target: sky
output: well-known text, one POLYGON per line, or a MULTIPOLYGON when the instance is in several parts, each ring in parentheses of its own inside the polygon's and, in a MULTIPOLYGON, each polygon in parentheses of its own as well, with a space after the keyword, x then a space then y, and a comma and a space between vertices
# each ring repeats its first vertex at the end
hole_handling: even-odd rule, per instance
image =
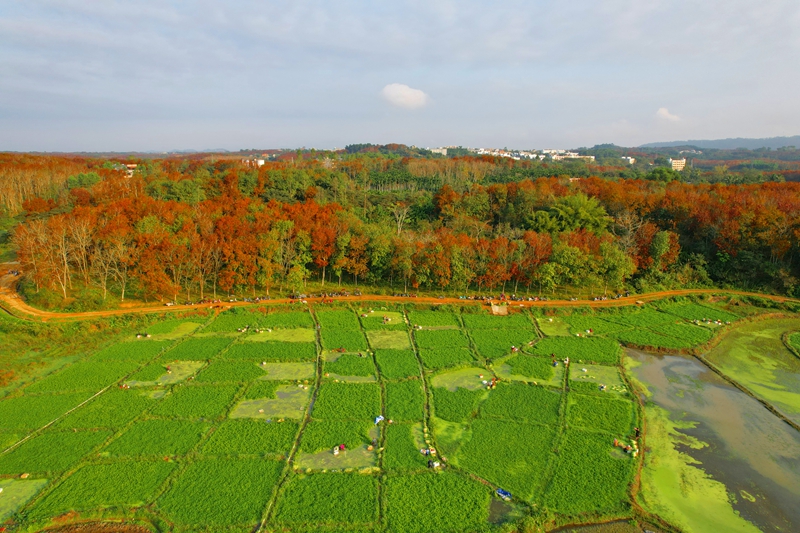
POLYGON ((447 1, 441 0, 341 1, 3 0, 0 4, 0 151, 153 151, 267 148, 341 148, 350 143, 400 143, 425 147, 456 145, 473 147, 570 148, 606 143, 630 146, 657 141, 743 137, 767 137, 800 134, 800 3, 796 0, 697 0, 447 1))

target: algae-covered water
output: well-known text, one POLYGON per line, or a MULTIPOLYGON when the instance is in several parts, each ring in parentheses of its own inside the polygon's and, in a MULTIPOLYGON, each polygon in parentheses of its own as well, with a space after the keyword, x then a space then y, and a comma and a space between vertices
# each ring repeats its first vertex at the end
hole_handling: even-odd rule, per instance
POLYGON ((647 437, 640 500, 644 507, 689 532, 722 531, 800 531, 800 433, 772 414, 757 401, 727 383, 696 359, 676 356, 656 356, 629 350, 628 368, 632 376, 646 392, 647 437))

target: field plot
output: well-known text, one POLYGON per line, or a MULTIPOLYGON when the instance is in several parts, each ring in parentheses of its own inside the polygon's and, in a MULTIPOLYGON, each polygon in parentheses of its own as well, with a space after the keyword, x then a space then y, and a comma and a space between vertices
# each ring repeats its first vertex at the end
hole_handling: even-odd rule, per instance
POLYGON ((378 385, 369 383, 336 383, 327 381, 322 383, 313 409, 312 416, 317 419, 372 419, 381 414, 380 399, 380 392, 378 385))
POLYGON ((318 525, 342 526, 366 524, 376 521, 378 514, 378 496, 377 479, 371 476, 355 474, 321 474, 295 475, 291 477, 283 488, 279 496, 273 522, 293 525, 293 530, 306 527, 313 531, 318 525))
POLYGON ((474 361, 471 351, 466 348, 458 348, 428 349, 420 348, 419 354, 424 367, 429 370, 434 370, 474 361))
POLYGON ((458 453, 458 465, 486 479, 511 492, 514 496, 528 501, 538 494, 542 484, 542 474, 552 453, 552 444, 556 433, 554 428, 516 423, 498 420, 478 419, 473 423, 471 439, 461 447, 458 453))
POLYGON ((713 335, 710 329, 689 324, 683 323, 673 323, 660 324, 651 328, 651 329, 660 334, 678 339, 683 342, 684 347, 689 347, 699 345, 709 341, 713 335))
POLYGON ((174 348, 165 353, 164 358, 171 361, 199 361, 211 359, 215 357, 232 343, 234 339, 229 337, 204 337, 200 338, 191 338, 184 341, 179 344, 174 348))
POLYGON ((556 424, 558 420, 558 413, 561 400, 561 393, 536 385, 531 385, 517 382, 509 384, 505 383, 498 383, 495 389, 490 391, 487 399, 480 406, 480 417, 498 418, 523 422, 533 422, 543 424, 556 424))
POLYGON ((144 368, 132 375, 124 383, 130 387, 147 387, 173 385, 186 380, 192 376, 206 364, 204 361, 175 361, 168 363, 155 363, 144 368))
POLYGON ((102 451, 106 454, 116 456, 127 456, 131 457, 153 455, 158 456, 186 454, 190 449, 194 447, 209 429, 210 425, 206 423, 176 420, 151 419, 139 421, 135 423, 119 437, 112 442, 102 451))
POLYGON ((72 429, 117 428, 125 425, 135 418, 142 412, 155 404, 155 400, 140 393, 140 391, 112 388, 85 405, 69 414, 56 425, 57 428, 72 429))
POLYGON ((46 392, 81 391, 92 391, 96 392, 115 383, 138 368, 139 363, 129 361, 107 362, 101 363, 89 361, 73 363, 64 369, 43 379, 33 383, 26 388, 27 394, 46 392))
POLYGON ((312 362, 304 363, 295 363, 291 362, 277 363, 262 362, 260 366, 262 370, 266 373, 266 376, 260 379, 269 380, 300 380, 313 378, 316 370, 315 366, 312 362))
POLYGON ((556 510, 567 515, 591 512, 616 512, 628 510, 630 504, 626 490, 632 477, 635 463, 631 457, 613 447, 613 438, 606 434, 586 432, 578 430, 568 430, 561 443, 557 457, 555 470, 544 494, 544 503, 548 508, 556 510))
POLYGON ((384 456, 384 466, 388 469, 421 469, 426 467, 427 462, 427 458, 420 453, 420 449, 424 447, 424 441, 420 442, 414 435, 422 435, 422 428, 421 424, 393 424, 386 427, 386 442, 384 456))
POLYGON ((243 361, 217 360, 212 362, 200 372, 196 379, 197 383, 238 382, 245 382, 265 376, 263 368, 254 361, 243 361))
POLYGON ((156 491, 175 467, 175 463, 162 462, 121 462, 108 464, 88 465, 82 467, 62 482, 43 498, 35 503, 28 515, 34 520, 56 516, 70 510, 80 511, 111 507, 124 508, 141 506, 152 501, 156 491))
POLYGON ((603 319, 601 315, 582 315, 575 314, 564 317, 562 320, 568 324, 570 333, 575 334, 586 334, 599 335, 604 335, 630 328, 630 326, 603 319))
POLYGON ((313 343, 316 339, 314 330, 309 328, 299 328, 263 330, 257 333, 253 333, 244 337, 244 341, 255 342, 262 342, 266 341, 277 342, 298 342, 313 343))
POLYGON ((570 389, 576 392, 611 395, 627 395, 627 388, 621 378, 619 369, 615 367, 611 367, 602 365, 579 364, 577 365, 570 365, 569 374, 569 385, 570 389), (605 390, 600 390, 600 385, 605 385, 605 390))
POLYGON ((554 374, 554 368, 559 368, 553 366, 550 360, 543 357, 538 357, 521 354, 512 357, 506 360, 504 364, 508 365, 509 374, 532 378, 544 381, 548 381, 552 379, 554 374))
POLYGON ((102 350, 91 356, 90 360, 96 362, 103 362, 103 363, 120 361, 145 362, 155 358, 162 351, 169 347, 171 343, 148 340, 140 340, 138 341, 126 342, 113 345, 102 350))
POLYGON ((408 334, 405 330, 401 331, 369 331, 368 335, 371 346, 376 349, 411 350, 411 345, 408 334))
POLYGON ((649 327, 668 322, 674 322, 673 316, 666 313, 661 312, 654 308, 646 307, 640 310, 630 311, 626 310, 618 313, 608 313, 602 317, 608 321, 631 327, 649 327))
POLYGON ((610 339, 595 337, 586 338, 572 337, 555 337, 542 339, 529 350, 533 355, 547 357, 555 355, 556 360, 562 360, 568 358, 573 362, 589 362, 611 364, 618 364, 621 352, 619 344, 610 339))
POLYGON ((338 350, 348 352, 355 352, 367 350, 367 346, 366 339, 360 330, 330 330, 322 329, 321 334, 322 346, 327 350, 338 350))
POLYGON ((264 508, 284 466, 282 462, 255 459, 203 459, 189 465, 169 490, 159 498, 157 505, 174 522, 181 525, 231 526, 236 525, 255 526, 259 521, 264 508))
POLYGON ((452 392, 445 388, 432 388, 433 406, 433 410, 436 417, 453 422, 462 422, 475 412, 480 401, 484 399, 488 393, 486 390, 468 390, 461 387, 452 392))
POLYGON ((461 348, 469 348, 469 340, 460 330, 418 330, 414 332, 414 337, 418 347, 422 349, 449 350, 461 348))
POLYGON ((390 382, 385 384, 386 394, 386 417, 393 421, 406 422, 417 421, 422 419, 424 415, 423 409, 425 400, 420 380, 413 379, 408 381, 398 382, 390 382))
POLYGON ((311 454, 323 451, 330 452, 334 446, 344 444, 347 449, 353 449, 370 443, 373 438, 377 437, 377 432, 373 432, 374 424, 369 420, 346 421, 332 420, 313 420, 306 426, 302 435, 300 450, 305 453, 311 454))
POLYGON ((565 317, 552 317, 548 316, 546 317, 537 317, 536 321, 540 329, 547 337, 570 336, 570 325, 566 322, 565 317))
POLYGON ((224 414, 239 387, 231 385, 222 386, 200 385, 183 385, 176 388, 168 395, 153 409, 152 413, 158 416, 168 416, 193 419, 200 418, 215 418, 224 414))
POLYGON ((531 329, 505 329, 501 330, 472 330, 470 334, 476 347, 478 354, 487 359, 493 359, 507 355, 512 353, 512 347, 520 348, 527 347, 528 342, 538 339, 536 333, 531 329))
POLYGON ((239 329, 250 326, 251 327, 258 325, 260 319, 263 315, 244 309, 238 308, 234 308, 221 313, 205 328, 204 332, 235 332, 239 329))
POLYGON ((375 376, 375 367, 371 357, 363 354, 360 356, 356 354, 343 354, 337 357, 336 353, 326 356, 327 360, 324 365, 324 371, 328 372, 341 376, 375 376))
POLYGON ((717 320, 725 322, 738 320, 740 317, 736 314, 713 307, 695 303, 664 303, 657 305, 659 309, 665 312, 690 321, 699 321, 703 322, 707 320, 713 321, 717 320))
POLYGON ((334 330, 357 331, 361 330, 358 318, 354 312, 347 310, 334 310, 330 311, 320 311, 316 312, 317 319, 323 331, 327 330, 336 331, 334 330))
POLYGON ((159 337, 163 336, 171 338, 175 338, 196 331, 206 319, 199 317, 193 317, 191 318, 180 318, 163 320, 145 328, 145 332, 159 337))
POLYGON ((569 425, 581 428, 607 432, 621 438, 627 435, 632 429, 634 418, 633 402, 602 396, 577 394, 571 393, 569 397, 568 414, 567 418, 569 425))
POLYGON ((36 495, 48 482, 46 479, 0 479, 0 486, 3 496, 0 500, 0 522, 4 521, 36 495))
POLYGON ((221 357, 228 359, 249 359, 255 361, 293 361, 314 360, 316 357, 316 346, 311 343, 285 342, 244 342, 246 343, 235 344, 226 352, 221 357))
POLYGON ((389 531, 400 533, 454 533, 468 531, 480 531, 486 527, 490 497, 490 489, 471 479, 447 472, 389 476, 386 480, 386 518, 389 531))
POLYGON ((314 323, 309 311, 272 311, 272 310, 264 315, 260 315, 258 321, 260 327, 269 328, 314 328, 314 323))
POLYGON ((53 473, 66 470, 78 462, 82 457, 105 441, 112 434, 108 431, 82 431, 80 432, 50 432, 39 435, 25 442, 10 452, 0 456, 0 474, 43 473, 53 473))
POLYGON ((11 430, 24 430, 36 429, 56 419, 77 406, 92 396, 92 392, 74 392, 71 393, 16 397, 0 400, 0 429, 11 430))
MULTIPOLYGON (((230 418, 274 419, 288 418, 293 419, 302 419, 305 414, 311 391, 307 386, 289 385, 280 385, 276 388, 272 388, 267 391, 256 393, 257 388, 253 387, 247 391, 246 398, 237 404, 230 412, 230 418), (253 398, 257 394, 261 397, 253 398)), ((257 385, 273 385, 273 383, 261 382, 257 385)))
POLYGON ((407 324, 404 316, 402 312, 379 311, 373 312, 362 310, 359 312, 368 316, 360 316, 360 320, 365 330, 407 330, 407 324))
POLYGON ((299 428, 297 422, 285 421, 281 423, 242 419, 233 419, 225 422, 218 427, 204 445, 202 451, 207 454, 214 455, 259 455, 286 454, 291 447, 299 428))
POLYGON ((457 315, 453 313, 445 311, 408 311, 408 317, 409 323, 413 326, 431 327, 440 328, 457 328, 461 326, 457 315))
POLYGON ((412 351, 402 350, 380 350, 376 350, 375 357, 378 367, 384 379, 400 379, 413 376, 417 376, 420 372, 418 363, 415 355, 412 351))
POLYGON ((503 316, 497 316, 486 313, 480 313, 470 314, 466 313, 462 314, 462 319, 466 328, 474 330, 479 329, 507 329, 528 330, 533 331, 533 325, 524 311, 503 316))
POLYGON ((446 388, 451 391, 461 388, 472 390, 484 389, 488 383, 487 378, 491 380, 491 376, 488 371, 481 367, 467 367, 454 370, 450 370, 439 372, 431 378, 431 386, 446 388))
POLYGON ((692 345, 681 339, 668 336, 657 333, 651 329, 637 329, 635 330, 629 330, 618 332, 613 335, 617 340, 626 345, 633 346, 659 348, 678 349, 688 347, 692 345))

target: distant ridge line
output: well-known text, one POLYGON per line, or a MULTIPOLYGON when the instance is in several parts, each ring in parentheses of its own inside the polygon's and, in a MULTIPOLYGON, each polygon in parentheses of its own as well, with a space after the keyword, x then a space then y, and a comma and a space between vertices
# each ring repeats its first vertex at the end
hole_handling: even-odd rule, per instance
POLYGON ((642 148, 658 148, 681 147, 683 146, 710 149, 734 149, 741 148, 753 150, 763 148, 777 149, 783 147, 791 146, 800 147, 800 135, 793 136, 783 136, 767 138, 731 138, 712 140, 692 140, 648 143, 640 146, 642 148))

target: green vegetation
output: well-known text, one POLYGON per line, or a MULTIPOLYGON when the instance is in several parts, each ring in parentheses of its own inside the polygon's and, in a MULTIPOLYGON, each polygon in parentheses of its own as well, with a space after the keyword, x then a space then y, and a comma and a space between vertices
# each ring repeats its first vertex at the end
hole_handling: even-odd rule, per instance
POLYGON ((238 403, 231 411, 229 415, 230 418, 253 418, 266 420, 288 418, 299 420, 305 416, 306 408, 311 392, 307 386, 286 384, 275 387, 276 384, 269 382, 256 382, 248 389, 245 400, 238 403), (250 396, 257 396, 261 397, 249 399, 250 396))
POLYGON ((73 429, 116 428, 124 426, 139 415, 143 411, 151 407, 156 401, 134 390, 112 388, 85 405, 71 413, 58 423, 58 428, 73 429))
POLYGON ((570 429, 565 434, 559 447, 553 477, 550 481, 544 495, 544 503, 549 508, 568 515, 593 511, 604 512, 618 512, 627 510, 629 506, 627 486, 632 476, 635 463, 630 456, 613 448, 613 438, 606 434, 570 429))
POLYGON ((378 497, 377 480, 371 476, 352 474, 314 474, 292 476, 283 487, 277 503, 274 521, 278 523, 294 524, 300 526, 309 526, 325 524, 362 524, 375 521, 377 517, 378 497))
POLYGON ((470 351, 465 348, 456 348, 452 349, 420 349, 419 354, 425 368, 431 370, 443 368, 456 365, 462 363, 473 361, 474 359, 470 351))
POLYGON ((371 346, 376 349, 410 350, 411 346, 410 340, 407 331, 390 331, 369 331, 368 334, 371 346))
POLYGON ((401 379, 419 375, 420 370, 418 364, 415 354, 411 351, 401 350, 392 350, 378 349, 375 354, 375 358, 382 377, 386 379, 401 379))
POLYGON ((800 333, 794 333, 788 336, 788 341, 790 345, 794 348, 794 350, 800 353, 800 333))
POLYGON ((317 319, 323 331, 328 330, 334 331, 338 330, 355 331, 361 330, 358 318, 352 311, 344 310, 333 310, 331 311, 320 311, 316 312, 317 319))
POLYGON ((76 363, 63 370, 34 383, 26 388, 27 393, 75 391, 92 391, 96 392, 115 383, 138 368, 138 364, 130 361, 97 363, 97 362, 86 361, 76 363))
POLYGON ((550 357, 553 353, 558 361, 568 358, 573 362, 588 362, 612 364, 618 364, 621 351, 619 345, 610 339, 595 337, 586 338, 582 337, 555 337, 542 339, 530 350, 532 354, 539 356, 550 357))
POLYGON ((169 343, 145 340, 138 340, 140 341, 124 342, 110 346, 98 352, 91 357, 91 361, 106 363, 122 361, 130 361, 139 363, 151 360, 160 352, 168 347, 169 343))
POLYGON ((164 357, 172 361, 201 361, 211 359, 217 356, 222 351, 229 346, 234 339, 229 337, 203 337, 201 338, 191 338, 184 341, 179 344, 174 348, 166 353, 164 357))
POLYGON ((219 382, 244 382, 263 377, 265 374, 261 367, 253 361, 240 361, 219 360, 210 362, 209 366, 202 370, 195 380, 200 383, 208 382, 212 383, 219 382))
POLYGON ((310 343, 284 342, 248 342, 240 344, 235 344, 222 356, 227 359, 248 359, 254 361, 293 361, 314 360, 316 357, 316 348, 314 344, 310 343))
POLYGON ((531 378, 535 378, 547 381, 551 379, 553 375, 553 367, 551 361, 543 357, 536 357, 520 354, 505 361, 509 366, 513 375, 518 375, 531 378))
POLYGON ((0 401, 0 429, 10 430, 27 429, 36 429, 56 419, 91 397, 91 392, 72 392, 74 393, 13 397, 0 401))
POLYGON ((364 444, 370 443, 369 431, 373 426, 372 422, 368 420, 347 421, 333 420, 312 420, 305 428, 302 435, 300 450, 306 453, 312 453, 332 449, 335 445, 345 444, 347 449, 352 449, 364 444))
POLYGON ((245 525, 252 527, 258 523, 265 505, 283 469, 283 463, 258 459, 204 459, 190 464, 168 491, 158 500, 157 505, 176 523, 188 525, 222 526, 245 525))
POLYGON ((558 420, 558 412, 562 394, 536 385, 530 385, 523 383, 499 383, 494 390, 490 391, 487 399, 481 404, 480 411, 481 417, 499 418, 524 422, 532 422, 544 424, 556 424, 558 420))
POLYGON ((472 438, 462 446, 458 453, 458 465, 507 490, 520 499, 529 500, 538 494, 542 480, 542 474, 552 454, 552 445, 555 435, 555 429, 548 427, 522 424, 498 420, 478 419, 472 424, 472 438))
POLYGON ((419 380, 414 379, 409 381, 397 382, 390 382, 385 384, 386 394, 386 417, 391 420, 401 422, 405 422, 418 421, 422 419, 424 414, 423 408, 425 400, 421 384, 419 380))
POLYGON ((343 350, 347 352, 367 351, 367 346, 366 340, 361 331, 341 330, 327 330, 323 329, 321 333, 322 345, 326 350, 343 350))
POLYGON ((10 452, 0 456, 0 474, 43 473, 50 473, 64 471, 79 461, 83 456, 106 440, 112 434, 107 431, 82 431, 80 432, 50 432, 39 435, 21 444, 10 452))
POLYGON ((250 326, 255 327, 259 322, 260 315, 245 309, 237 308, 233 308, 218 315, 209 326, 205 328, 205 332, 235 332, 239 329, 250 326))
POLYGON ((384 454, 384 466, 388 469, 417 469, 426 468, 427 458, 420 453, 420 449, 414 439, 414 432, 417 426, 410 424, 392 424, 386 427, 386 448, 384 454))
POLYGON ((512 346, 518 348, 527 347, 527 343, 537 338, 536 333, 530 328, 528 329, 480 330, 473 330, 470 334, 479 354, 483 357, 489 359, 497 358, 511 353, 512 346))
POLYGON ((473 330, 480 329, 529 330, 533 331, 533 325, 524 311, 503 316, 497 316, 484 313, 480 313, 470 314, 466 313, 461 316, 466 327, 473 330))
POLYGON ((194 447, 209 429, 209 425, 204 423, 178 420, 151 419, 137 422, 105 448, 103 451, 111 455, 120 456, 137 456, 154 455, 161 456, 186 454, 190 449, 194 447))
POLYGON ((421 349, 451 350, 455 348, 469 348, 469 341, 465 335, 459 330, 416 330, 414 334, 417 346, 421 349))
POLYGON ((261 421, 242 419, 233 419, 225 422, 215 429, 208 441, 203 446, 203 453, 214 455, 249 455, 286 454, 291 447, 299 427, 298 423, 287 421, 280 423, 274 422, 268 423, 261 421))
POLYGON ((204 320, 200 317, 192 318, 180 318, 164 320, 147 327, 146 332, 153 335, 163 335, 170 334, 178 330, 182 330, 184 325, 192 325, 191 329, 188 329, 187 334, 193 331, 202 324, 204 320))
POLYGON ((447 472, 440 473, 390 476, 386 480, 386 518, 389 531, 399 533, 454 533, 466 531, 477 531, 485 528, 488 519, 489 489, 476 481, 447 472))
POLYGON ((119 508, 141 506, 151 501, 156 491, 175 467, 175 463, 162 462, 121 462, 106 464, 86 465, 60 483, 54 490, 35 503, 28 515, 35 520, 56 516, 70 510, 80 511, 109 507, 119 508))
POLYGON ((591 430, 604 431, 620 437, 626 436, 632 428, 634 419, 633 414, 633 405, 628 401, 619 400, 612 397, 606 397, 594 395, 570 394, 567 420, 569 425, 591 430))
POLYGON ((0 523, 4 521, 30 500, 47 484, 48 480, 44 479, 0 479, 0 486, 3 496, 0 500, 0 523))
POLYGON ((312 317, 307 311, 277 311, 270 312, 265 315, 260 316, 258 322, 260 327, 267 328, 314 328, 314 323, 312 317))
POLYGON ((412 326, 433 327, 461 327, 457 315, 450 312, 436 310, 438 311, 408 311, 408 318, 409 322, 412 326))
POLYGON ((321 386, 313 409, 312 416, 318 419, 371 419, 381 414, 380 401, 380 390, 376 384, 362 383, 344 383, 324 382, 321 386))
POLYGON ((714 321, 718 320, 723 322, 734 321, 740 317, 733 313, 709 306, 693 303, 657 303, 659 309, 665 312, 690 321, 705 321, 709 320, 714 321))
POLYGON ((324 370, 342 376, 372 376, 376 373, 371 356, 352 354, 343 354, 334 361, 325 363, 324 370))
POLYGON ((153 414, 164 416, 170 416, 186 418, 215 418, 223 414, 231 402, 238 389, 237 386, 184 385, 177 387, 153 409, 153 414))
POLYGON ((467 419, 470 415, 476 411, 478 403, 486 396, 487 392, 484 390, 468 390, 463 388, 459 388, 454 391, 450 391, 444 388, 432 388, 433 404, 433 410, 436 417, 453 422, 461 422, 467 419))

